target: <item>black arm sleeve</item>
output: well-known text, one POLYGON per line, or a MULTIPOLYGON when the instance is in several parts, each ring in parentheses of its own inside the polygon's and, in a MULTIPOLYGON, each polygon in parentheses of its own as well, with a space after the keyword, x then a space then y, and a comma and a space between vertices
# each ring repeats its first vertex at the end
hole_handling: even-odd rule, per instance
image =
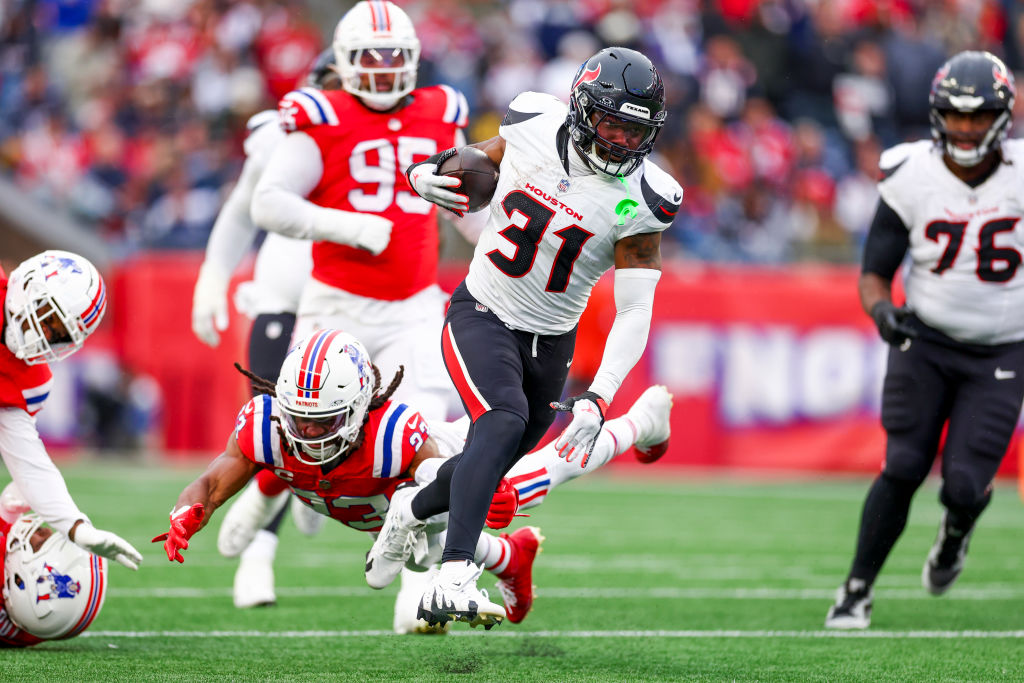
POLYGON ((885 201, 880 199, 866 239, 862 261, 862 273, 874 273, 891 281, 900 266, 909 247, 909 231, 899 216, 885 201))

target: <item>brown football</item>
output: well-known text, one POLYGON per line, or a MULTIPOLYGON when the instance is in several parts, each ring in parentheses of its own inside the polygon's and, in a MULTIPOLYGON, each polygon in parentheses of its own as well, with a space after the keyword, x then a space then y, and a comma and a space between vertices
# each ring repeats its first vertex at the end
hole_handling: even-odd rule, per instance
POLYGON ((490 159, 486 153, 475 147, 465 146, 457 153, 441 164, 437 174, 460 178, 462 182, 461 186, 448 189, 468 196, 468 207, 471 212, 479 210, 487 206, 495 191, 498 182, 499 166, 490 159))

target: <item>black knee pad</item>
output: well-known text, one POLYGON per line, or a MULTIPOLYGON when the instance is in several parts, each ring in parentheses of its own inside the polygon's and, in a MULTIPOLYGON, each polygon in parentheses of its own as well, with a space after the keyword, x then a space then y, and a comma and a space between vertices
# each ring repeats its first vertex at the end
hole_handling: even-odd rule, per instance
POLYGON ((474 451, 484 448, 492 449, 495 453, 499 452, 505 454, 504 471, 510 468, 519 455, 519 446, 527 429, 527 425, 524 419, 518 415, 504 410, 491 410, 480 416, 473 424, 467 439, 467 450, 472 447, 474 451))
POLYGON ((978 517, 991 500, 991 490, 988 481, 981 481, 962 470, 951 470, 945 477, 940 490, 939 499, 943 506, 960 516, 974 519, 978 517))
POLYGON ((927 477, 932 467, 933 459, 922 456, 919 451, 897 447, 890 439, 882 475, 891 480, 897 485, 904 483, 911 486, 916 490, 927 477))
POLYGON ((924 481, 925 476, 919 477, 907 478, 895 475, 891 472, 887 469, 880 474, 879 480, 889 493, 889 495, 902 498, 909 500, 924 481))

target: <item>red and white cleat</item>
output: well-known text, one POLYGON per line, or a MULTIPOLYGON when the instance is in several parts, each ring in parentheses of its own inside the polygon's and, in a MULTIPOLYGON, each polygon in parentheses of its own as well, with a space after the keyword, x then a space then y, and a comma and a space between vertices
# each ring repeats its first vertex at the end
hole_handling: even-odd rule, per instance
POLYGON ((517 530, 511 534, 501 534, 501 537, 508 541, 512 549, 512 556, 505 570, 497 575, 500 580, 496 585, 502 595, 508 620, 513 623, 521 623, 532 608, 535 587, 532 581, 532 568, 536 556, 541 550, 540 546, 544 539, 538 527, 528 526, 517 530))
POLYGON ((658 460, 667 452, 670 434, 670 415, 672 404, 672 395, 664 385, 654 385, 645 390, 629 409, 626 416, 632 420, 637 429, 637 436, 633 450, 638 461, 648 465, 658 460))

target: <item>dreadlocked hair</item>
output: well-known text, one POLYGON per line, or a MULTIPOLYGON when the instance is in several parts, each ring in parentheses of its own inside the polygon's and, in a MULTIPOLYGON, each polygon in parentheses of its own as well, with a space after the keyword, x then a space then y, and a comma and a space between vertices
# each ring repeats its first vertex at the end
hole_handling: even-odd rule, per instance
MULTIPOLYGON (((387 388, 383 391, 376 391, 369 404, 357 437, 345 451, 349 453, 354 452, 360 448, 363 443, 365 435, 365 426, 368 421, 371 412, 381 407, 387 402, 397 389, 404 377, 404 365, 400 365, 387 388)), ((235 369, 251 381, 255 391, 269 395, 276 398, 276 384, 268 379, 259 376, 235 362, 234 365, 235 369)), ((279 435, 282 449, 291 454, 291 447, 277 416, 271 416, 271 420, 275 422, 279 435)), ((380 371, 376 364, 370 363, 375 387, 380 387, 382 383, 380 371)))
POLYGON ((235 369, 249 379, 252 384, 254 391, 258 394, 267 394, 276 398, 276 386, 274 382, 265 378, 261 377, 246 369, 242 368, 238 362, 234 362, 235 369))
MULTIPOLYGON (((384 405, 390 398, 397 389, 404 376, 404 365, 400 365, 398 370, 389 385, 383 392, 375 391, 374 396, 372 397, 357 436, 349 450, 350 452, 354 452, 360 448, 363 442, 365 435, 365 426, 369 419, 370 413, 384 405)), ((374 387, 381 387, 381 375, 379 369, 375 364, 370 363, 374 378, 374 387)))
MULTIPOLYGON (((234 364, 235 369, 249 379, 256 394, 266 394, 276 398, 276 384, 270 380, 259 376, 249 370, 243 368, 237 361, 234 364)), ((279 417, 275 415, 271 415, 270 420, 275 423, 279 438, 281 448, 284 453, 294 457, 294 453, 287 438, 279 417)))

